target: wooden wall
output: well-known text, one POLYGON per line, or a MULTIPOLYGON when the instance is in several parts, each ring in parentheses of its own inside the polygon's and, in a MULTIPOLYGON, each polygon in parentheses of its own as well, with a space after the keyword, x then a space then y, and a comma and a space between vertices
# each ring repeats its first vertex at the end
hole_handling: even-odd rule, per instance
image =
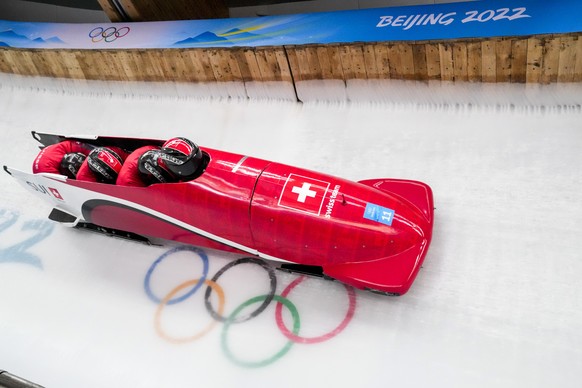
POLYGON ((97 0, 109 19, 113 22, 121 22, 162 21, 181 20, 204 19, 225 18, 229 18, 229 11, 225 0, 165 0, 161 1, 157 0, 97 0))
POLYGON ((272 47, 208 49, 86 50, 43 50, 0 48, 0 72, 34 76, 43 76, 93 80, 202 82, 257 81, 280 81, 297 82, 309 80, 332 79, 344 80, 357 79, 372 79, 438 80, 460 82, 486 82, 537 83, 582 82, 582 33, 578 34, 464 40, 413 42, 388 42, 272 47))

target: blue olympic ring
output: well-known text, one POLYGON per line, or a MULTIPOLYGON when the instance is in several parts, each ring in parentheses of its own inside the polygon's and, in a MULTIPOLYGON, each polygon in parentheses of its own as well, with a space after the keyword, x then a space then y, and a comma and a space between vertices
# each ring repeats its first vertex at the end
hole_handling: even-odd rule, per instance
POLYGON ((150 283, 152 274, 156 267, 165 259, 169 256, 177 252, 187 250, 197 253, 203 261, 203 273, 197 282, 190 291, 183 295, 169 300, 166 304, 169 305, 175 304, 185 300, 196 292, 204 283, 207 277, 209 268, 209 262, 208 257, 204 251, 198 248, 191 246, 179 246, 168 251, 159 257, 150 267, 147 272, 144 282, 144 289, 149 298, 156 303, 161 303, 162 299, 156 296, 151 289, 150 283))

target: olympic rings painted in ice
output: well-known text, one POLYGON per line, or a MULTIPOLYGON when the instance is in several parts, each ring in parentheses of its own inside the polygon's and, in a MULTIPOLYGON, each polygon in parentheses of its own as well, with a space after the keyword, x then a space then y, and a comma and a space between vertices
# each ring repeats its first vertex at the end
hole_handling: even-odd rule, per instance
MULTIPOLYGON (((237 319, 232 323, 240 323, 246 321, 255 317, 265 310, 272 301, 276 291, 277 281, 273 268, 269 266, 262 259, 248 257, 246 258, 239 259, 228 264, 219 270, 212 279, 213 282, 217 282, 218 278, 229 269, 237 265, 247 263, 253 263, 259 265, 267 271, 270 281, 270 289, 269 293, 265 298, 262 304, 254 311, 247 316, 242 318, 237 319)), ((212 288, 208 287, 205 294, 205 306, 210 315, 217 321, 225 322, 227 319, 220 314, 215 312, 211 304, 210 299, 212 288)))
POLYGON ((171 249, 162 255, 151 265, 146 274, 144 281, 144 288, 149 298, 156 303, 162 303, 162 300, 153 293, 150 286, 151 280, 151 276, 156 267, 165 259, 169 256, 179 251, 188 250, 195 252, 199 255, 203 262, 203 274, 202 276, 189 292, 177 298, 168 300, 165 304, 170 305, 181 302, 193 295, 204 283, 208 273, 209 262, 208 261, 208 257, 204 251, 198 248, 191 246, 182 246, 171 249))
POLYGON ((126 36, 130 32, 130 28, 126 26, 125 27, 117 28, 112 26, 104 29, 103 27, 97 27, 90 31, 88 35, 92 40, 95 43, 99 42, 103 40, 108 43, 112 42, 119 38, 126 36))
POLYGON ((356 295, 353 287, 344 284, 348 298, 348 306, 346 314, 338 326, 329 332, 316 337, 303 337, 299 335, 300 325, 299 313, 296 307, 288 298, 289 294, 304 280, 304 276, 298 277, 287 286, 280 295, 276 295, 277 281, 274 268, 261 259, 252 257, 244 257, 229 263, 221 268, 211 279, 207 280, 209 265, 208 257, 204 251, 198 248, 190 246, 181 246, 169 250, 152 263, 147 272, 144 281, 144 289, 149 298, 158 305, 154 318, 154 326, 158 335, 166 341, 174 343, 184 343, 194 341, 202 337, 206 334, 220 322, 224 323, 221 336, 221 344, 223 352, 232 362, 240 366, 251 368, 266 366, 274 362, 286 354, 295 343, 304 344, 313 344, 326 341, 336 336, 344 330, 353 318, 356 306, 356 295), (259 361, 244 361, 233 354, 228 344, 228 333, 232 324, 245 322, 259 315, 269 306, 272 301, 276 301, 275 312, 275 321, 280 332, 289 340, 275 355, 259 361), (268 273, 270 289, 267 294, 253 297, 239 305, 231 314, 224 314, 225 296, 223 289, 218 283, 218 279, 227 271, 239 265, 248 263, 260 266, 268 273), (162 329, 162 316, 165 306, 182 302, 194 294, 204 283, 207 287, 204 297, 205 306, 208 313, 212 317, 212 321, 199 332, 190 336, 180 337, 171 336, 162 329), (151 279, 153 273, 160 263, 173 254, 185 250, 196 253, 203 262, 203 272, 201 277, 184 282, 176 287, 161 299, 151 291, 151 279), (291 330, 286 327, 282 315, 282 309, 284 305, 290 311, 293 321, 293 326, 291 330), (247 315, 239 316, 242 310, 259 302, 259 306, 247 315), (210 300, 213 290, 218 298, 218 305, 215 311, 210 300), (179 297, 175 296, 187 288, 191 288, 188 292, 179 297))

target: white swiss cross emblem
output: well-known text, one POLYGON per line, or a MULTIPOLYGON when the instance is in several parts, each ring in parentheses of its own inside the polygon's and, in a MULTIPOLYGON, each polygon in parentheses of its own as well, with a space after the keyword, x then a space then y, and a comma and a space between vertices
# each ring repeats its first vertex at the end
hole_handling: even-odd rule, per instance
POLYGON ((323 201, 331 183, 312 178, 295 174, 290 174, 285 183, 278 203, 279 206, 317 215, 320 215, 323 201))
POLYGON ((310 190, 311 184, 309 183, 303 183, 303 184, 300 189, 298 186, 293 186, 292 191, 294 193, 298 194, 297 202, 305 203, 305 201, 307 197, 311 197, 312 198, 316 196, 316 191, 310 190))

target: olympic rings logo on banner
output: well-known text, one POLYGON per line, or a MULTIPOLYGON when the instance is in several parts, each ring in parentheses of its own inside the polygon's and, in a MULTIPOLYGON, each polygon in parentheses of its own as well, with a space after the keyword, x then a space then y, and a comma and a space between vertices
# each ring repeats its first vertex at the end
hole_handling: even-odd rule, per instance
POLYGON ((101 27, 97 27, 90 31, 88 35, 91 38, 93 43, 98 43, 96 42, 104 41, 108 43, 112 42, 119 38, 126 36, 130 31, 129 27, 125 26, 120 28, 112 27, 105 28, 101 27))
POLYGON ((180 246, 166 252, 153 262, 146 274, 144 281, 144 288, 148 298, 157 304, 154 319, 154 327, 157 334, 167 342, 179 344, 191 342, 204 336, 209 332, 219 323, 223 324, 221 334, 221 347, 224 353, 231 362, 242 367, 253 368, 266 366, 276 361, 286 354, 294 344, 316 344, 332 339, 346 328, 354 316, 356 305, 356 296, 354 288, 344 284, 348 298, 348 304, 346 314, 338 325, 332 330, 322 335, 314 337, 305 337, 300 335, 301 322, 298 310, 289 297, 292 291, 305 280, 305 276, 300 276, 293 281, 278 295, 276 294, 277 280, 275 269, 262 259, 251 257, 245 257, 231 262, 221 268, 212 278, 208 280, 209 260, 204 250, 191 246, 180 246), (274 300, 275 304, 275 322, 279 330, 288 340, 286 344, 273 355, 262 360, 256 361, 246 361, 233 354, 228 342, 230 326, 248 321, 261 314, 274 300), (258 266, 265 271, 269 279, 269 290, 267 294, 255 296, 242 303, 230 313, 225 313, 225 293, 219 282, 220 277, 226 272, 241 264, 250 264, 258 266), (187 336, 178 337, 168 334, 163 328, 161 322, 163 313, 166 306, 176 304, 184 301, 193 295, 203 286, 206 286, 204 297, 205 308, 211 318, 210 322, 197 333, 187 336), (202 262, 203 267, 201 276, 184 282, 175 287, 166 295, 160 298, 154 294, 151 288, 152 275, 158 266, 171 255, 181 251, 190 251, 198 255, 202 262), (288 328, 283 319, 283 306, 290 312, 292 319, 292 327, 288 328), (217 307, 213 306, 211 300, 212 292, 217 295, 217 307), (254 304, 259 306, 245 315, 240 314, 254 304))

